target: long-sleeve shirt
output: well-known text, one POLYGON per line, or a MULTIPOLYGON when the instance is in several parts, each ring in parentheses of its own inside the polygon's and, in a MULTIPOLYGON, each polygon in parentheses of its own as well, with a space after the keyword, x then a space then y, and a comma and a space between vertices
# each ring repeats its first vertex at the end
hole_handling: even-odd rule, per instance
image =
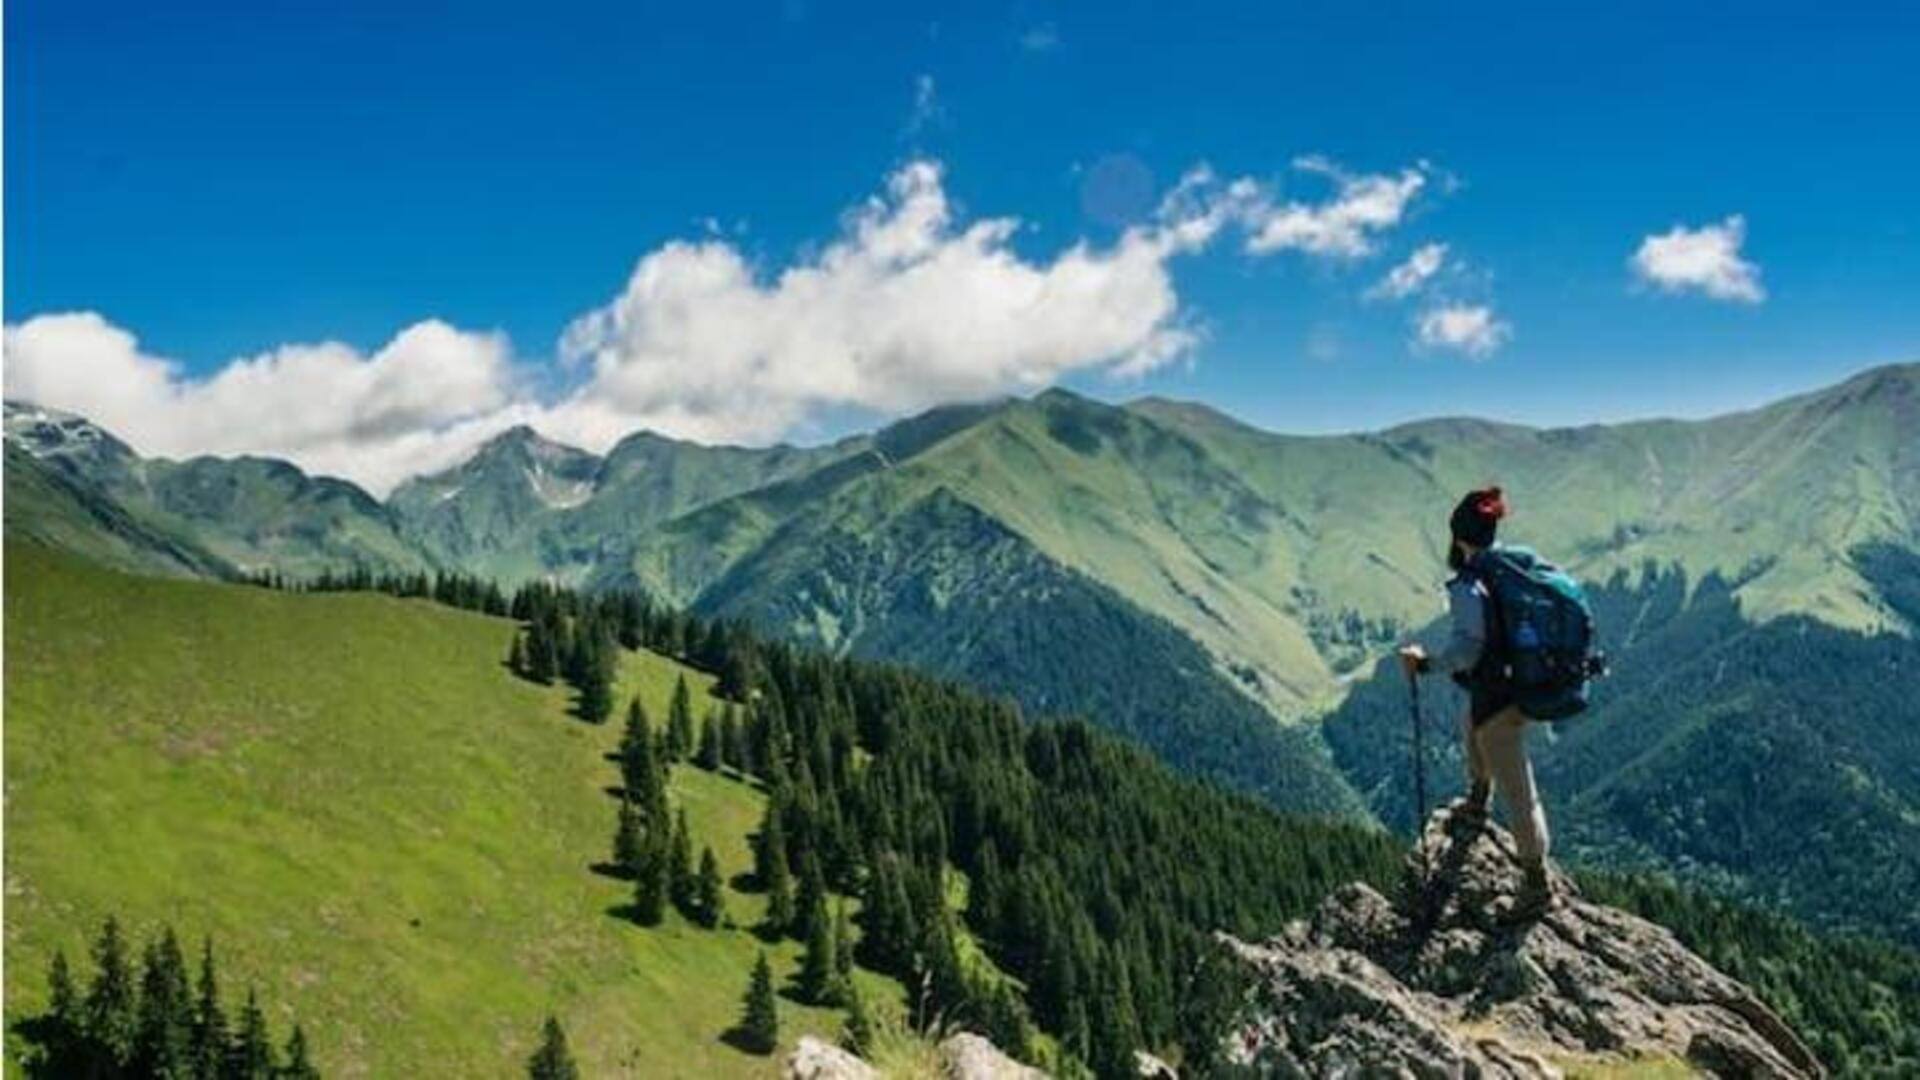
POLYGON ((1430 650, 1427 671, 1455 675, 1468 673, 1479 662, 1485 645, 1486 631, 1485 605, 1489 597, 1482 581, 1462 575, 1450 581, 1447 586, 1450 614, 1448 636, 1438 649, 1430 650))

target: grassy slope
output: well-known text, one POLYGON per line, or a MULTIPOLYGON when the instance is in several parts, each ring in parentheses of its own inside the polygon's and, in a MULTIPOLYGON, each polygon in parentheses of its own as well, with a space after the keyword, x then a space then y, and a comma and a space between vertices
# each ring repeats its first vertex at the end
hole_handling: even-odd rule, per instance
MULTIPOLYGON (((628 899, 627 885, 591 874, 611 836, 614 726, 590 728, 566 717, 566 692, 518 682, 500 666, 511 628, 504 621, 371 595, 293 596, 240 587, 125 577, 23 544, 7 550, 6 786, 7 1014, 10 1021, 42 1004, 44 965, 56 945, 78 960, 103 915, 118 911, 142 935, 166 920, 191 939, 212 932, 232 989, 251 980, 266 1000, 301 1017, 330 1075, 503 1075, 516 1069, 549 1009, 561 1015, 588 1075, 768 1075, 772 1066, 724 1045, 758 941, 743 931, 705 932, 677 921, 646 931, 607 914, 628 899)), ((746 870, 761 798, 750 786, 687 769, 675 770, 698 843, 712 843, 728 876, 746 870)), ((622 681, 662 717, 678 666, 656 656, 629 656, 622 681)), ((838 1017, 783 1002, 784 1033, 837 1031, 838 1017)), ((729 891, 730 913, 743 924, 758 917, 760 899, 729 891)), ((797 947, 775 949, 776 971, 793 969, 797 947)))

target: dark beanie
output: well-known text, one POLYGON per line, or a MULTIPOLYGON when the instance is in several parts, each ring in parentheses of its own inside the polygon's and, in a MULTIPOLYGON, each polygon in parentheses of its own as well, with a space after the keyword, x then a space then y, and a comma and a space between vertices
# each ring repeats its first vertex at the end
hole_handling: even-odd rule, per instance
POLYGON ((1494 541, 1499 520, 1505 516, 1507 510, 1501 487, 1494 486, 1471 491, 1464 496, 1454 510, 1450 519, 1450 529, 1453 538, 1478 547, 1489 547, 1494 541))

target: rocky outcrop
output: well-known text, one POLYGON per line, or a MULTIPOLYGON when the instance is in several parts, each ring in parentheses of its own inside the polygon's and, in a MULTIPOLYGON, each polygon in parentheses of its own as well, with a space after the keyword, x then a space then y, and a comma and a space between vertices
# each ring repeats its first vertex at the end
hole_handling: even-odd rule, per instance
POLYGON ((800 1038, 793 1053, 787 1059, 783 1073, 786 1080, 879 1080, 880 1074, 870 1065, 850 1052, 809 1034, 800 1038))
POLYGON ((1743 1077, 1818 1077, 1825 1072, 1798 1037, 1747 989, 1680 945, 1667 930, 1634 916, 1579 899, 1571 883, 1555 876, 1553 907, 1528 918, 1514 908, 1518 875, 1510 836, 1497 827, 1443 810, 1433 817, 1408 860, 1404 895, 1394 902, 1364 884, 1350 884, 1326 899, 1313 917, 1258 945, 1223 936, 1222 944, 1251 977, 1248 997, 1228 1037, 1227 1058, 1248 1072, 1288 1076, 1369 1075, 1420 1077, 1555 1077, 1568 1065, 1661 1058, 1683 1061, 1707 1074, 1743 1077))
POLYGON ((951 1080, 1045 1080, 1046 1074, 1011 1058, 1002 1052, 988 1039, 974 1033, 960 1033, 943 1040, 938 1047, 938 1055, 951 1080))
MULTIPOLYGON (((1006 1055, 987 1039, 977 1034, 963 1032, 944 1039, 934 1049, 942 1074, 951 1080, 1046 1080, 1046 1074, 1006 1055)), ((812 1036, 803 1036, 787 1060, 782 1074, 785 1080, 879 1080, 882 1074, 871 1065, 845 1050, 812 1036)))

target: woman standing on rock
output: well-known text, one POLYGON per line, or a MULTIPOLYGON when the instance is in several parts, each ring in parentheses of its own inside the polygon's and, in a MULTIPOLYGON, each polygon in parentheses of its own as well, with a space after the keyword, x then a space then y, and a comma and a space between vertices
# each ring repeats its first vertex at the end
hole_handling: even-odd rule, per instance
POLYGON ((1456 813, 1485 819, 1492 787, 1497 785, 1506 804, 1524 875, 1513 913, 1517 918, 1537 914, 1552 907, 1553 897, 1546 863, 1551 839, 1525 747, 1526 728, 1533 720, 1519 705, 1497 635, 1489 631, 1498 609, 1486 563, 1491 555, 1523 554, 1531 564, 1532 554, 1495 546, 1497 526, 1508 511, 1500 487, 1469 491, 1451 513, 1448 563, 1456 574, 1447 584, 1451 625, 1445 645, 1431 655, 1418 643, 1404 645, 1398 653, 1409 679, 1437 672, 1448 674, 1469 693, 1470 705, 1461 725, 1470 789, 1456 813))

